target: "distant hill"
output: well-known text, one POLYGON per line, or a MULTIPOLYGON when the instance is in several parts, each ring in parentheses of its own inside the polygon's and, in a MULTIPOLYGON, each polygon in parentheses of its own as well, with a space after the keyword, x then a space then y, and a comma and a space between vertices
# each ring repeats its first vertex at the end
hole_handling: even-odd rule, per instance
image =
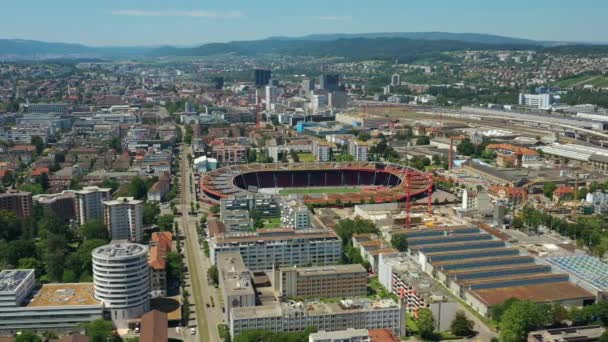
POLYGON ((401 62, 406 62, 447 51, 472 50, 497 50, 530 49, 538 46, 527 44, 488 44, 447 40, 426 40, 402 38, 357 38, 329 40, 278 39, 274 38, 254 41, 238 41, 226 43, 216 43, 206 44, 193 48, 182 48, 164 47, 152 52, 151 55, 158 56, 207 56, 221 54, 235 54, 248 56, 265 53, 270 53, 299 56, 308 56, 317 57, 334 56, 357 59, 380 58, 399 58, 401 62))
POLYGON ((46 42, 30 40, 14 39, 0 39, 0 58, 11 58, 26 59, 31 58, 35 59, 42 58, 71 57, 89 57, 93 58, 100 57, 121 57, 138 56, 145 55, 158 47, 92 47, 80 44, 46 42))
POLYGON ((377 33, 369 33, 347 34, 342 33, 334 34, 314 34, 298 37, 272 37, 268 39, 281 40, 302 40, 325 41, 331 41, 339 39, 366 38, 404 38, 418 40, 447 40, 473 43, 492 44, 506 44, 529 45, 553 45, 553 42, 544 42, 526 39, 508 37, 490 34, 468 33, 431 32, 430 32, 381 32, 377 33))

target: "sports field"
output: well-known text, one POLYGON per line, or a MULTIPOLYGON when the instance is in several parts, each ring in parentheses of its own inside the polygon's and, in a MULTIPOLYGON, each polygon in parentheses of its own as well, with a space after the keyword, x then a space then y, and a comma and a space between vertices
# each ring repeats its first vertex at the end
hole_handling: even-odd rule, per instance
POLYGON ((279 194, 283 195, 298 194, 324 194, 347 193, 359 193, 362 189, 355 187, 323 187, 319 188, 295 188, 283 189, 279 190, 279 194))

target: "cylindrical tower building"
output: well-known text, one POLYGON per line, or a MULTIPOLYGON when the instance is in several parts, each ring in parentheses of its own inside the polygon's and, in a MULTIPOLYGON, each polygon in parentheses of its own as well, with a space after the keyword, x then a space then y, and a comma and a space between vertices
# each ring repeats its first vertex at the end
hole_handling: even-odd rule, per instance
POLYGON ((102 246, 93 250, 92 255, 95 297, 103 303, 105 309, 109 311, 111 318, 114 322, 141 317, 145 313, 150 310, 150 286, 148 262, 147 258, 148 250, 146 246, 138 244, 121 242, 102 246))

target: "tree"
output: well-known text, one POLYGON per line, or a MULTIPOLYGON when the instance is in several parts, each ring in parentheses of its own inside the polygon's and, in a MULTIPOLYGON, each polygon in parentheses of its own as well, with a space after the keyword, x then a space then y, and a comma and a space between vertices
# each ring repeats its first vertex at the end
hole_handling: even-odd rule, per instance
POLYGON ((391 245, 396 249, 401 252, 403 252, 407 251, 408 245, 407 240, 407 236, 404 234, 400 234, 396 235, 393 235, 391 239, 391 245))
POLYGON ((377 233, 379 232, 372 221, 358 218, 353 219, 355 220, 350 219, 340 220, 337 225, 336 230, 344 245, 348 244, 352 238, 353 234, 372 233, 377 233))
POLYGON ((49 188, 50 185, 49 178, 48 174, 45 172, 46 173, 42 173, 40 176, 36 177, 36 180, 42 189, 43 192, 46 192, 49 188))
POLYGON ((22 332, 16 336, 14 341, 17 342, 42 342, 42 339, 37 335, 32 332, 27 331, 23 332, 22 332))
POLYGON ((599 342, 608 342, 608 331, 604 331, 600 337, 599 342))
POLYGON ((45 144, 43 140, 40 136, 33 136, 31 139, 31 144, 35 146, 36 148, 36 152, 39 156, 40 155, 42 154, 44 150, 45 144))
POLYGON ((551 198, 553 197, 553 193, 557 188, 556 184, 552 182, 548 182, 543 185, 543 193, 547 198, 551 198))
POLYGON ((159 206, 155 203, 154 203, 147 202, 143 204, 143 215, 142 213, 143 218, 142 220, 144 225, 149 225, 156 224, 157 222, 158 215, 160 214, 160 210, 159 206))
POLYGON ((461 142, 457 145, 457 149, 458 153, 469 156, 474 154, 475 150, 475 147, 472 143, 469 138, 466 138, 461 140, 461 142))
POLYGON ((420 336, 424 339, 431 339, 434 337, 435 327, 435 322, 431 310, 426 308, 420 310, 418 314, 418 318, 416 322, 420 336))
POLYGON ((429 145, 430 143, 430 137, 426 136, 418 136, 416 140, 416 145, 429 145))
POLYGON ((80 233, 81 231, 82 236, 85 240, 96 239, 108 240, 109 236, 108 235, 108 230, 100 219, 93 219, 93 220, 89 220, 81 226, 80 233))
POLYGON ((173 225, 173 223, 175 218, 174 216, 170 214, 165 214, 167 215, 163 215, 158 218, 158 225, 160 230, 163 231, 172 231, 173 225))
POLYGON ((207 273, 209 281, 216 285, 220 284, 219 283, 219 275, 217 267, 214 265, 208 269, 208 273, 207 273))
POLYGON ((457 311, 455 316, 451 324, 450 329, 453 334, 457 336, 468 336, 472 335, 474 326, 474 322, 468 319, 463 311, 457 311))
POLYGON ((173 284, 177 283, 177 284, 181 283, 183 277, 183 273, 184 267, 183 260, 180 254, 176 252, 169 252, 166 257, 167 267, 167 276, 168 284, 173 284))
POLYGON ((215 215, 219 214, 220 210, 220 209, 219 205, 215 205, 210 208, 210 212, 215 215))
POLYGON ((134 197, 136 199, 143 199, 147 194, 148 189, 146 185, 146 183, 143 179, 139 177, 135 177, 130 183, 128 187, 128 191, 130 196, 134 197))
POLYGON ((83 324, 85 335, 89 337, 91 342, 98 342, 117 341, 121 340, 114 334, 112 324, 110 321, 99 319, 87 323, 83 324))
POLYGON ((510 306, 503 314, 499 325, 500 329, 500 339, 504 342, 525 342, 529 332, 543 327, 546 323, 554 321, 555 318, 547 317, 545 312, 535 303, 528 301, 516 301, 510 305, 510 306))

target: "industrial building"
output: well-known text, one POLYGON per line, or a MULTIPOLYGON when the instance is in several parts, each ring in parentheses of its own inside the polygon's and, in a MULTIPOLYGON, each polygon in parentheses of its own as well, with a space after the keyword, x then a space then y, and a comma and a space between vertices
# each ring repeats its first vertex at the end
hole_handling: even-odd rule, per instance
POLYGON ((217 264, 218 254, 222 252, 240 252, 246 267, 253 271, 262 270, 270 270, 276 265, 294 266, 336 264, 340 260, 342 251, 342 242, 335 233, 330 231, 312 229, 306 230, 282 229, 264 229, 256 232, 227 234, 214 236, 210 241, 210 256, 213 264, 217 264))
POLYGON ((502 234, 487 227, 442 227, 440 228, 414 229, 404 232, 408 240, 408 253, 420 266, 423 271, 432 276, 482 314, 488 315, 492 307, 501 303, 510 298, 515 297, 540 303, 559 303, 567 307, 577 307, 592 303, 597 299, 591 292, 573 283, 568 274, 554 272, 549 266, 536 263, 533 257, 527 255, 519 249, 511 246, 500 238, 502 234))
POLYGON ((344 298, 364 296, 367 294, 367 271, 361 264, 354 264, 350 265, 339 265, 308 267, 283 267, 273 270, 274 276, 274 284, 275 290, 280 297, 289 298, 313 298, 317 297, 330 298, 344 298))
POLYGON ((37 285, 33 269, 0 270, 0 301, 1 305, 0 314, 0 335, 13 335, 17 332, 25 330, 67 332, 83 324, 102 317, 102 302, 93 296, 93 283, 82 283, 72 284, 66 283, 37 285))

